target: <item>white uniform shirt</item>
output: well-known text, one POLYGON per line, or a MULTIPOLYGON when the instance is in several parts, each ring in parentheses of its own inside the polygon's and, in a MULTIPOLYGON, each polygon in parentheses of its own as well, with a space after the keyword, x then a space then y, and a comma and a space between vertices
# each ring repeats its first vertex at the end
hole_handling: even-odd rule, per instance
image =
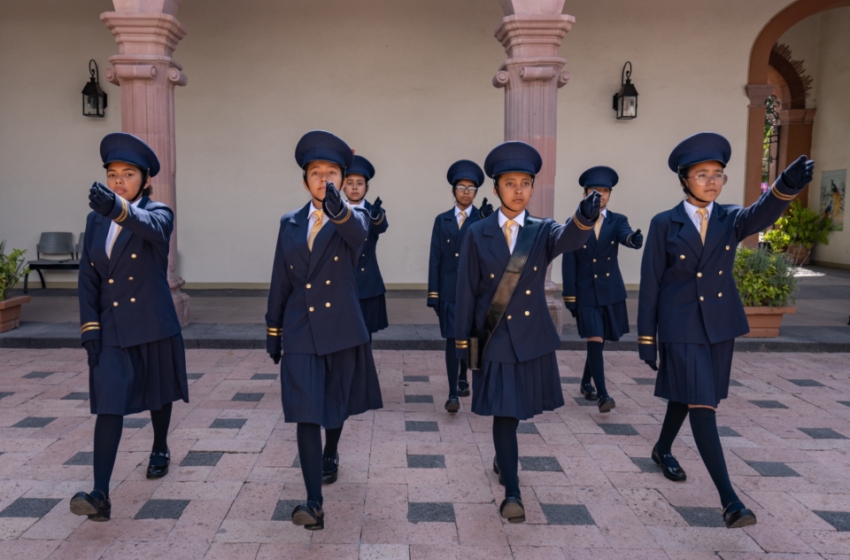
MULTIPOLYGON (((686 200, 684 202, 684 207, 687 214, 696 228, 698 232, 701 230, 702 216, 697 213, 698 207, 693 205, 686 200)), ((706 220, 709 220, 712 212, 714 203, 712 202, 705 208, 707 212, 706 220)))
MULTIPOLYGON (((115 239, 118 234, 120 225, 114 221, 111 221, 106 241, 105 249, 108 257, 111 257, 111 249, 115 239)), ((133 207, 137 207, 141 201, 142 197, 139 197, 138 199, 130 204, 133 207)))
POLYGON ((465 212, 466 216, 465 220, 469 218, 472 205, 465 210, 461 210, 456 204, 454 207, 454 215, 459 227, 462 225, 461 218, 461 212, 465 212))

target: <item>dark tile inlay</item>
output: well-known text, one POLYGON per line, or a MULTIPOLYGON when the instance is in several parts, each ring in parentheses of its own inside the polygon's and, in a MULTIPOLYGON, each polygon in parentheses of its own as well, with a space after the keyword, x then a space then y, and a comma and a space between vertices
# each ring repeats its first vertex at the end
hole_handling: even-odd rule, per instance
POLYGON ((422 503, 412 502, 408 504, 408 521, 412 523, 427 522, 441 522, 456 523, 455 512, 452 503, 422 503))
POLYGON ((678 512, 691 527, 719 527, 726 528, 725 523, 723 519, 722 512, 719 508, 685 507, 674 507, 678 512))
POLYGON ((760 408, 767 409, 787 409, 788 407, 778 401, 774 400, 751 400, 750 403, 760 408))
POLYGON ((729 383, 730 387, 739 387, 743 386, 743 384, 737 380, 731 379, 729 383))
POLYGON ((653 387, 656 383, 656 379, 654 378, 633 378, 637 385, 653 385, 653 387))
POLYGON ((259 402, 263 397, 265 393, 240 393, 235 394, 230 401, 245 402, 259 402))
POLYGON ((291 468, 301 468, 300 458, 301 457, 297 454, 294 460, 291 468))
POLYGON ((405 403, 409 404, 414 403, 429 403, 433 404, 434 400, 432 395, 405 395, 405 403))
POLYGON ((272 515, 272 521, 290 521, 293 509, 304 502, 300 500, 279 500, 272 515))
POLYGON ((606 435, 617 435, 634 436, 639 435, 639 432, 630 424, 609 423, 611 424, 599 424, 600 428, 604 431, 606 435))
POLYGON ((835 528, 838 532, 850 532, 850 512, 832 511, 813 511, 813 512, 835 528))
POLYGON ((407 376, 408 375, 404 376, 404 382, 421 382, 428 383, 429 381, 429 376, 425 376, 413 375, 407 376))
POLYGON ((801 431, 814 439, 849 439, 845 436, 830 428, 797 428, 801 431))
MULTIPOLYGON (((838 401, 838 403, 848 407, 850 407, 850 401, 838 401)), ((1 396, 0 398, 2 398, 1 396)))
POLYGON ((433 421, 405 421, 405 430, 408 432, 439 432, 438 423, 433 421))
POLYGON ((28 417, 23 419, 11 427, 20 428, 42 428, 46 426, 52 422, 57 419, 54 417, 28 417))
POLYGON ((278 374, 264 373, 255 373, 251 378, 251 380, 275 380, 278 378, 278 374))
POLYGON ((558 461, 555 457, 527 457, 519 456, 519 463, 523 471, 550 472, 562 472, 562 469, 558 461))
POLYGON ((174 500, 164 499, 154 500, 152 499, 145 503, 136 515, 134 519, 138 520, 143 519, 179 519, 183 512, 190 502, 190 500, 174 500))
POLYGON ((78 452, 64 463, 64 465, 71 466, 93 466, 93 452, 78 452))
POLYGON ((810 379, 786 379, 791 383, 800 387, 824 387, 823 383, 810 379))
POLYGON ((72 392, 67 395, 60 400, 74 400, 85 401, 89 400, 89 392, 72 392))
POLYGON ((549 525, 595 525, 595 522, 590 513, 584 505, 578 504, 545 504, 541 503, 540 505, 549 525))
POLYGON ((190 373, 186 375, 189 380, 196 380, 201 378, 204 374, 202 373, 190 373))
POLYGON ((54 374, 56 372, 50 372, 34 371, 23 376, 23 378, 30 379, 43 379, 54 374))
POLYGON ((574 397, 574 401, 581 407, 596 407, 597 405, 596 400, 588 400, 582 397, 574 397))
POLYGON ((241 418, 217 418, 209 427, 213 429, 241 429, 248 420, 241 418))
POLYGON ((434 469, 442 469, 446 468, 445 459, 443 455, 413 455, 409 454, 407 457, 407 468, 434 469))
POLYGON ((638 458, 633 456, 631 459, 633 463, 641 469, 641 472, 648 473, 656 473, 660 472, 659 468, 651 458, 645 457, 638 458))
POLYGON ((215 467, 223 455, 223 452, 213 451, 215 452, 192 452, 190 451, 180 463, 180 467, 210 466, 215 467))
POLYGON ((58 499, 38 498, 19 498, 0 512, 0 518, 41 518, 52 510, 62 500, 58 499))
POLYGON ((730 427, 724 426, 718 426, 718 432, 720 437, 741 437, 741 435, 730 427))
POLYGON ((151 421, 147 418, 131 418, 125 417, 123 423, 123 427, 129 429, 140 429, 146 427, 151 421))
POLYGON ((14 392, 0 392, 0 399, 1 399, 14 395, 14 392))
POLYGON ((800 475, 786 464, 781 462, 763 461, 747 461, 748 464, 761 475, 767 477, 799 477, 800 475))
POLYGON ((518 425, 517 434, 539 434, 539 431, 534 423, 526 422, 522 422, 518 425))
POLYGON ((581 380, 581 377, 565 377, 561 376, 560 380, 562 384, 580 384, 581 380))

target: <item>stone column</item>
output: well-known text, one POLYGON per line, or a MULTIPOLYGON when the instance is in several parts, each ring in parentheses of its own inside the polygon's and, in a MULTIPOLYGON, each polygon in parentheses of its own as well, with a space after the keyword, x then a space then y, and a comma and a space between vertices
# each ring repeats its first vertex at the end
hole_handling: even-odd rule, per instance
MULTIPOLYGON (((762 166, 764 135, 764 125, 766 117, 766 101, 774 92, 775 86, 768 84, 750 84, 744 87, 749 100, 748 111, 748 130, 744 190, 744 205, 748 206, 754 202, 761 196, 762 166)), ((753 235, 743 240, 743 245, 747 247, 758 247, 758 235, 753 235)))
MULTIPOLYGON (((801 155, 812 156, 813 124, 816 113, 816 108, 811 109, 791 109, 780 111, 779 116, 780 123, 779 154, 777 167, 780 172, 801 155)), ((803 206, 808 206, 808 197, 810 185, 807 185, 797 197, 803 206)))
MULTIPOLYGON (((100 18, 113 34, 120 52, 109 59, 112 66, 105 71, 106 79, 121 88, 122 131, 136 135, 147 142, 156 153, 161 163, 161 172, 152 180, 153 198, 170 206, 177 213, 174 102, 174 88, 188 83, 180 65, 173 60, 172 55, 177 45, 186 34, 186 30, 175 16, 181 0, 112 0, 116 11, 102 13, 100 18)), ((183 327, 190 322, 189 297, 179 289, 186 283, 178 274, 177 219, 171 238, 168 268, 168 279, 179 319, 183 327)))
MULTIPOLYGON (((517 140, 529 143, 539 151, 543 160, 543 166, 535 181, 534 194, 529 205, 529 213, 539 217, 554 217, 554 183, 556 166, 557 112, 557 90, 570 82, 570 73, 562 70, 567 61, 558 56, 558 50, 564 37, 576 20, 571 16, 562 14, 564 0, 500 0, 505 16, 495 35, 507 52, 507 60, 503 63, 493 79, 493 86, 505 89, 505 140, 517 140)), ((551 265, 547 271, 546 292, 552 318, 559 330, 563 322, 565 311, 561 296, 551 278, 551 265)))

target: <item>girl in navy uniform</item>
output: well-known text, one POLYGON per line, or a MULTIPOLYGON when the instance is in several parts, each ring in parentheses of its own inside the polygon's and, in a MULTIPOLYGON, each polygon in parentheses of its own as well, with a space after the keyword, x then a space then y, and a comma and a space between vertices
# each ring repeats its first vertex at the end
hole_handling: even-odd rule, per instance
POLYGON ((347 144, 328 131, 311 131, 303 136, 296 147, 295 157, 303 172, 304 187, 312 201, 282 217, 275 255, 267 313, 267 350, 275 364, 281 363, 282 404, 286 423, 297 423, 297 441, 302 473, 307 491, 307 502, 294 508, 292 522, 309 530, 318 530, 324 527, 322 484, 334 483, 339 471, 338 444, 345 420, 350 416, 383 407, 380 388, 357 291, 355 268, 369 229, 369 215, 365 210, 353 208, 342 200, 336 185, 341 184, 352 165, 353 155, 347 144), (321 426, 326 429, 326 445, 322 449, 321 426))
POLYGON ((493 213, 492 207, 485 198, 480 210, 471 205, 484 179, 484 173, 476 163, 469 160, 460 160, 451 165, 447 173, 447 180, 452 186, 455 205, 452 209, 436 216, 432 230, 429 263, 427 305, 435 310, 439 319, 441 336, 446 339, 445 359, 449 389, 449 397, 444 408, 451 413, 457 413, 460 407, 459 396, 470 396, 466 361, 457 359, 455 339, 455 296, 459 255, 462 240, 472 224, 493 213))
POLYGON ((150 200, 151 180, 161 168, 154 152, 140 139, 130 134, 114 133, 106 136, 101 143, 100 152, 107 175, 107 186, 95 182, 89 193, 91 212, 87 219, 79 276, 79 294, 82 344, 88 355, 91 412, 97 415, 94 436, 94 490, 90 493, 79 492, 70 500, 71 511, 95 521, 107 521, 111 514, 109 484, 122 432, 124 415, 151 411, 154 440, 147 473, 147 478, 159 478, 167 474, 170 461, 167 439, 173 401, 189 401, 184 346, 180 326, 167 279, 169 243, 174 224, 174 213, 167 205, 150 200))
POLYGON ((813 162, 802 155, 782 173, 773 186, 748 208, 715 203, 726 181, 724 169, 731 156, 731 146, 725 138, 715 133, 699 133, 684 140, 670 154, 668 165, 676 174, 687 198, 672 209, 655 216, 651 223, 642 260, 638 320, 640 358, 658 373, 654 395, 669 400, 659 439, 650 454, 668 479, 684 482, 686 474, 671 453, 672 444, 685 418, 689 416, 694 439, 701 457, 719 493, 725 523, 730 529, 756 524, 756 516, 742 504, 730 482, 718 433, 715 410, 722 399, 727 398, 735 337, 749 332, 747 320, 732 276, 736 248, 742 240, 773 224, 813 176, 813 162))
POLYGON ((533 182, 542 165, 541 155, 529 144, 514 141, 503 143, 490 152, 485 162, 485 172, 495 181, 494 192, 501 202, 501 209, 471 226, 461 246, 456 299, 456 342, 458 357, 477 359, 476 344, 483 346, 483 360, 473 372, 472 412, 493 417, 494 470, 505 487, 505 498, 500 507, 501 516, 513 524, 526 521, 518 480, 518 447, 516 433, 519 421, 564 405, 555 350, 560 346, 560 336, 551 319, 544 290, 547 266, 560 254, 580 248, 591 232, 599 214, 599 193, 593 192, 581 203, 574 216, 562 225, 548 219, 532 218, 525 209, 533 193, 533 182), (490 331, 489 344, 481 340, 482 330, 490 331))
POLYGON ((626 216, 608 211, 607 206, 613 188, 619 181, 616 171, 609 167, 599 166, 588 169, 580 176, 579 183, 584 189, 585 196, 592 190, 600 193, 601 199, 601 213, 593 232, 580 250, 564 254, 562 262, 563 296, 566 307, 577 321, 579 335, 587 340, 587 356, 580 388, 581 393, 589 400, 597 399, 597 404, 600 412, 608 412, 615 407, 615 400, 609 396, 605 385, 603 351, 605 340, 618 341, 622 335, 629 332, 628 316, 625 301, 627 294, 617 260, 619 244, 638 250, 642 246, 643 238, 640 230, 632 231, 626 216), (592 377, 595 387, 590 383, 592 377))
POLYGON ((369 215, 369 231, 361 250, 356 269, 356 280, 360 304, 366 325, 370 335, 388 327, 388 321, 385 295, 386 291, 377 259, 376 248, 379 236, 387 231, 388 225, 380 197, 372 205, 364 199, 369 187, 369 182, 375 175, 374 166, 365 158, 355 154, 351 168, 347 170, 343 190, 351 207, 364 209, 369 215))

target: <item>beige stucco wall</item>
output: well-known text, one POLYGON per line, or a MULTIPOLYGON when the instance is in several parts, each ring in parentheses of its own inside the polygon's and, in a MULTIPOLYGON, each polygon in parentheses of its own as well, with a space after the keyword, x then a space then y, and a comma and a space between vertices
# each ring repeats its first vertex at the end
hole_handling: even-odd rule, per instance
MULTIPOLYGON (((325 0, 183 0, 178 17, 190 32, 174 54, 189 77, 189 85, 176 91, 180 273, 190 283, 268 282, 279 215, 306 202, 292 153, 299 136, 310 128, 328 128, 338 133, 378 168, 370 197, 382 196, 391 226, 378 247, 381 265, 388 284, 424 283, 432 217, 452 205, 444 170, 455 158, 482 160, 503 134, 503 92, 490 84, 505 54, 492 35, 502 16, 496 0, 435 0, 428 2, 325 0)), ((751 45, 761 29, 789 0, 712 1, 696 0, 609 1, 574 0, 565 9, 578 20, 560 49, 574 80, 560 91, 556 218, 570 216, 579 198, 578 175, 589 165, 611 164, 622 176, 611 203, 612 210, 627 213, 633 226, 646 230, 651 217, 681 200, 675 177, 666 167, 667 154, 682 137, 707 128, 728 135, 735 149, 721 203, 742 201, 747 102, 744 93, 751 45), (627 58, 634 62, 634 81, 640 93, 639 118, 631 122, 615 121, 610 98, 619 87, 620 71, 627 58)), ((40 230, 80 231, 84 225, 87 186, 103 177, 96 150, 101 135, 120 128, 118 88, 105 84, 111 100, 106 121, 87 120, 78 113, 88 58, 96 58, 104 70, 116 47, 97 15, 112 5, 106 0, 0 2, 0 73, 6 78, 0 92, 0 238, 34 252, 40 230)), ((626 283, 638 283, 640 252, 625 250, 621 260, 626 283)))
MULTIPOLYGON (((820 13, 809 17, 794 25, 780 37, 777 43, 786 45, 790 47, 793 60, 801 60, 806 74, 813 79, 812 88, 808 93, 806 100, 806 108, 817 108, 817 89, 814 85, 818 78, 819 64, 820 22, 824 14, 820 13)), ((828 18, 831 12, 825 14, 828 18)))

